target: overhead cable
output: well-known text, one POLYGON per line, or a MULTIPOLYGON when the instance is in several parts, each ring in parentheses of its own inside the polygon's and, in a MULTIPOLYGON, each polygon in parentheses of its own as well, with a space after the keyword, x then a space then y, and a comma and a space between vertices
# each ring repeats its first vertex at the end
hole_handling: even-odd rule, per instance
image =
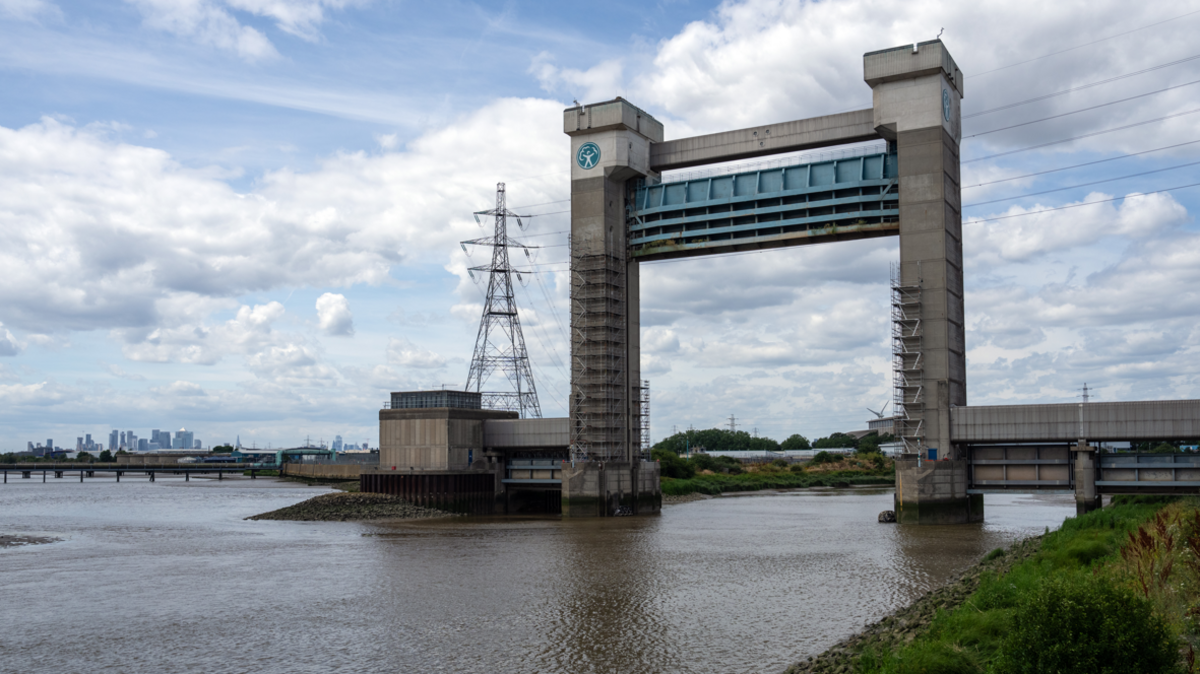
POLYGON ((1092 201, 1058 207, 1047 208, 1028 212, 988 218, 970 218, 966 224, 981 222, 987 222, 1022 217, 1050 212, 1075 208, 1097 204, 1107 203, 1140 196, 1164 193, 1200 186, 1200 182, 1148 192, 1142 192, 1135 195, 1129 195, 1101 200, 1092 201))
POLYGON ((963 187, 962 189, 970 189, 1026 178, 1078 168, 1114 161, 1193 144, 1200 143, 1200 140, 1196 140, 1143 151, 1121 155, 1079 164, 1000 179, 963 187))
POLYGON ((969 204, 965 204, 963 208, 968 208, 1046 194, 1075 189, 1147 175, 1198 165, 1200 161, 1196 161, 1185 164, 1142 172, 1118 177, 1104 179, 1081 184, 1030 193, 969 204))
POLYGON ((1133 100, 1175 89, 1198 84, 1200 80, 1189 82, 1141 94, 1072 111, 991 130, 970 135, 963 138, 964 140, 997 132, 1025 126, 1076 114, 1133 100))
POLYGON ((1152 27, 1168 23, 1200 13, 1199 9, 1175 17, 1143 26, 1086 43, 1078 45, 1030 59, 1010 64, 986 71, 967 76, 968 79, 996 72, 1050 57, 1055 56, 1122 36, 1127 35, 1152 27))
POLYGON ((1200 108, 1161 117, 1103 130, 1055 141, 1035 145, 968 160, 961 161, 962 164, 971 163, 1010 155, 1026 151, 1109 133, 1145 125, 1200 112, 1200 108))
POLYGON ((1200 59, 1200 55, 1195 55, 1186 58, 1148 68, 1141 70, 1070 88, 1018 102, 986 110, 963 115, 962 119, 968 119, 1044 100, 1077 91, 1105 84, 1154 71, 1194 60, 1200 59))

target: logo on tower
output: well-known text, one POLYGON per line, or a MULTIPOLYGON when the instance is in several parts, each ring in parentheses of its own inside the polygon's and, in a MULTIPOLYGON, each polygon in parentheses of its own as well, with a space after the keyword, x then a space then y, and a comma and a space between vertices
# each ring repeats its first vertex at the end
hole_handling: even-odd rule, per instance
POLYGON ((943 89, 942 102, 943 112, 945 121, 949 122, 951 118, 951 99, 947 89, 943 89))
POLYGON ((601 155, 600 148, 593 142, 586 142, 578 149, 576 158, 578 166, 585 170, 593 168, 598 165, 601 155))

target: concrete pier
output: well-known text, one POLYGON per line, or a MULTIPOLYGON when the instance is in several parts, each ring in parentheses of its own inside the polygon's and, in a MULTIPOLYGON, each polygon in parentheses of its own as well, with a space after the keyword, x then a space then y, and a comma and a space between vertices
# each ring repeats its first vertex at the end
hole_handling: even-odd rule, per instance
POLYGON ((1084 441, 1080 441, 1072 450, 1075 459, 1074 464, 1075 495, 1077 508, 1077 515, 1082 515, 1102 507, 1102 500, 1096 485, 1098 470, 1095 447, 1084 441))
POLYGON ((968 460, 950 460, 932 461, 913 458, 901 458, 896 461, 896 487, 894 508, 898 522, 904 524, 960 524, 983 521, 984 513, 983 495, 979 494, 968 494, 968 460))
POLYGON ((589 461, 572 463, 564 461, 562 473, 562 513, 564 517, 598 517, 655 513, 661 510, 661 492, 659 486, 659 463, 644 461, 627 462, 613 461, 607 462, 589 461))

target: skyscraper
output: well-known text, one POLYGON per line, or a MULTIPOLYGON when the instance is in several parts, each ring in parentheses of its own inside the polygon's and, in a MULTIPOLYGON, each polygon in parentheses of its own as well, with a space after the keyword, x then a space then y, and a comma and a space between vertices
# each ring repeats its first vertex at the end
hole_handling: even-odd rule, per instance
POLYGON ((193 448, 194 440, 194 433, 183 428, 181 428, 176 434, 175 442, 173 446, 174 448, 187 450, 193 448))
POLYGON ((334 440, 332 444, 332 449, 339 452, 343 450, 343 439, 341 435, 336 435, 334 440))
POLYGON ((108 449, 114 452, 119 450, 119 430, 111 430, 109 438, 109 444, 108 449))

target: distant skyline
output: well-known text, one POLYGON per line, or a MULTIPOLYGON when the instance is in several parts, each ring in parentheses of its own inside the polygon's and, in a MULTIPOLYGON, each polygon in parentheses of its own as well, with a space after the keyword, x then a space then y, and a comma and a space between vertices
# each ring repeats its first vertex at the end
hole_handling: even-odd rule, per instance
MULTIPOLYGON (((862 53, 941 36, 965 74, 963 182, 969 404, 1076 401, 1085 381, 1100 401, 1200 397, 1200 188, 1170 189, 1195 183, 1200 152, 1200 86, 1194 85, 1200 0, 1172 3, 988 0, 973 3, 773 0, 571 3, 399 3, 392 0, 311 0, 82 3, 47 0, 0 0, 0 264, 0 451, 24 449, 29 439, 143 427, 142 418, 169 419, 216 442, 280 446, 337 435, 377 445, 377 412, 391 391, 464 385, 483 299, 458 241, 483 236, 471 213, 492 207, 496 182, 506 182, 510 209, 533 216, 521 238, 540 245, 517 297, 544 414, 565 416, 569 364, 566 250, 569 144, 560 127, 564 107, 623 96, 661 120, 670 139, 869 107, 872 95, 862 79, 862 53)), ((892 396, 887 283, 896 241, 880 239, 642 266, 642 373, 651 383, 652 439, 668 436, 672 427, 721 428, 732 413, 741 427, 781 440, 794 432, 813 437, 859 428, 892 396)))

